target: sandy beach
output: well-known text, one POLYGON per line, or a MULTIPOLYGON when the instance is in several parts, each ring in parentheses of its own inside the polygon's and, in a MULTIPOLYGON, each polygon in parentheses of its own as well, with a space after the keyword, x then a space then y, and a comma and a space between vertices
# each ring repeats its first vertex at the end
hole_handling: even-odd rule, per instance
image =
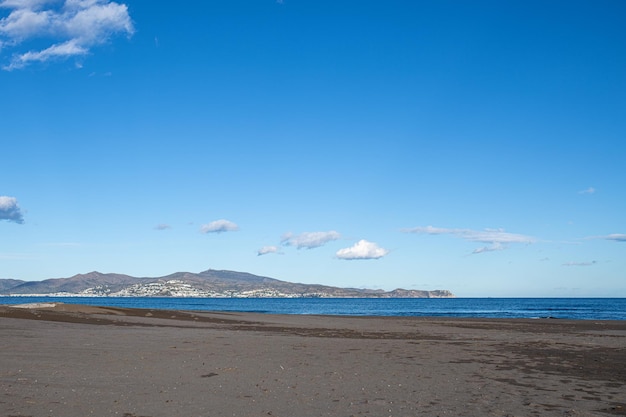
POLYGON ((97 416, 147 417, 164 416, 263 416, 286 417, 333 416, 597 416, 626 415, 626 322, 596 321, 471 319, 402 317, 343 317, 150 310, 92 307, 53 303, 19 308, 0 305, 0 417, 55 416, 72 417, 97 416))

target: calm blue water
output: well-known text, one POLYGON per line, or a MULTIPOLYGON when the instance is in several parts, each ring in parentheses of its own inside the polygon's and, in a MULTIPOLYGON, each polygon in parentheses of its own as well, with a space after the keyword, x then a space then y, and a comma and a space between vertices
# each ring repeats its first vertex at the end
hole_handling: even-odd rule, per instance
POLYGON ((169 298, 147 297, 0 297, 0 304, 15 304, 39 302, 58 302, 107 306, 162 309, 253 312, 283 314, 368 315, 391 316, 438 316, 500 318, 545 318, 597 320, 626 320, 626 298, 464 298, 442 299, 328 299, 306 298, 291 299, 245 298, 169 298))

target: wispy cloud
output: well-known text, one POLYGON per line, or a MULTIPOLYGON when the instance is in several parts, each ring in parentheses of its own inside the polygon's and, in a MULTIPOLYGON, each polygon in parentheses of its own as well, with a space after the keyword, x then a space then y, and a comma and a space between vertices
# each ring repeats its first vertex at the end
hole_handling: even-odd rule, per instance
POLYGON ((336 253, 337 258, 347 260, 359 260, 378 259, 387 255, 389 251, 380 247, 375 243, 364 240, 360 240, 354 245, 352 247, 341 249, 336 253))
POLYGON ((403 229, 402 232, 409 233, 435 235, 443 235, 448 234, 468 241, 489 244, 486 246, 476 249, 471 253, 476 254, 487 252, 496 251, 507 249, 508 245, 517 243, 530 244, 536 242, 535 238, 525 235, 506 232, 502 229, 492 229, 478 230, 455 228, 439 228, 430 226, 419 227, 403 229))
POLYGON ((291 233, 284 234, 281 239, 281 243, 286 246, 294 246, 299 249, 305 248, 310 249, 319 247, 331 241, 338 240, 341 236, 337 231, 327 231, 325 232, 305 232, 298 235, 294 235, 291 233))
POLYGON ((607 240, 619 242, 626 242, 626 234, 616 233, 611 234, 596 236, 592 236, 584 238, 584 239, 589 240, 598 239, 603 240, 607 240))
POLYGON ((610 234, 602 237, 603 239, 621 242, 626 242, 626 234, 610 234))
POLYGON ((14 51, 9 63, 2 68, 9 71, 22 68, 34 62, 45 62, 55 59, 64 59, 87 55, 93 47, 106 43, 116 34, 124 34, 130 37, 134 32, 134 27, 126 5, 106 0, 0 0, 0 10, 9 9, 9 15, 0 19, 0 52, 5 49, 14 51), (35 41, 44 47, 38 49, 30 50, 22 46, 29 41, 35 41))
POLYGON ((260 256, 275 253, 282 253, 279 251, 279 247, 275 246, 264 246, 257 251, 257 256, 260 256))
POLYGON ((159 231, 171 229, 171 225, 162 223, 157 225, 153 228, 156 230, 161 230, 159 231))
POLYGON ((507 247, 506 246, 500 243, 496 242, 489 246, 485 246, 480 248, 478 248, 472 251, 472 254, 477 254, 487 252, 503 250, 507 247))
POLYGON ((591 187, 587 187, 589 188, 582 190, 577 193, 581 194, 594 194, 596 192, 595 188, 591 187))
POLYGON ((5 196, 0 196, 0 220, 5 220, 23 225, 24 221, 23 214, 21 210, 15 197, 5 196))
POLYGON ((589 266, 593 265, 597 263, 597 261, 593 260, 595 261, 585 262, 568 262, 561 265, 563 266, 589 266))
POLYGON ((200 231, 203 233, 220 233, 224 232, 237 231, 239 230, 239 226, 233 222, 223 219, 213 221, 207 224, 202 225, 200 231))

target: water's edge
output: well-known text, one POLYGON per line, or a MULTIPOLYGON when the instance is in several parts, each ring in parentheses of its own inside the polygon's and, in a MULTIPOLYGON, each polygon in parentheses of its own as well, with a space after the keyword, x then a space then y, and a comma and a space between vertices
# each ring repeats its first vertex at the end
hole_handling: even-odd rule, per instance
POLYGON ((183 298, 165 297, 48 297, 10 296, 0 298, 0 304, 16 304, 46 302, 53 302, 118 307, 182 310, 229 311, 251 312, 273 314, 311 314, 334 315, 383 316, 431 316, 489 318, 544 318, 590 320, 626 320, 626 298, 475 298, 419 299, 396 298, 382 299, 360 298, 183 298))

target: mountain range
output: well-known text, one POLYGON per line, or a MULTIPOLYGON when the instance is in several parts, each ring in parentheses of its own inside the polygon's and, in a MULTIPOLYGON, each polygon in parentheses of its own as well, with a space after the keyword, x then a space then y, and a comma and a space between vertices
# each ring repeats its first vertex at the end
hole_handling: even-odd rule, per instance
POLYGON ((455 296, 448 290, 427 291, 398 289, 391 291, 351 288, 342 288, 324 285, 293 283, 243 272, 210 269, 199 273, 179 272, 160 277, 135 277, 123 274, 92 272, 84 274, 78 274, 68 278, 56 278, 39 281, 26 281, 14 279, 0 279, 0 294, 9 295, 99 296, 156 296, 165 297, 169 296, 186 297, 305 297, 416 298, 451 298, 455 296))

